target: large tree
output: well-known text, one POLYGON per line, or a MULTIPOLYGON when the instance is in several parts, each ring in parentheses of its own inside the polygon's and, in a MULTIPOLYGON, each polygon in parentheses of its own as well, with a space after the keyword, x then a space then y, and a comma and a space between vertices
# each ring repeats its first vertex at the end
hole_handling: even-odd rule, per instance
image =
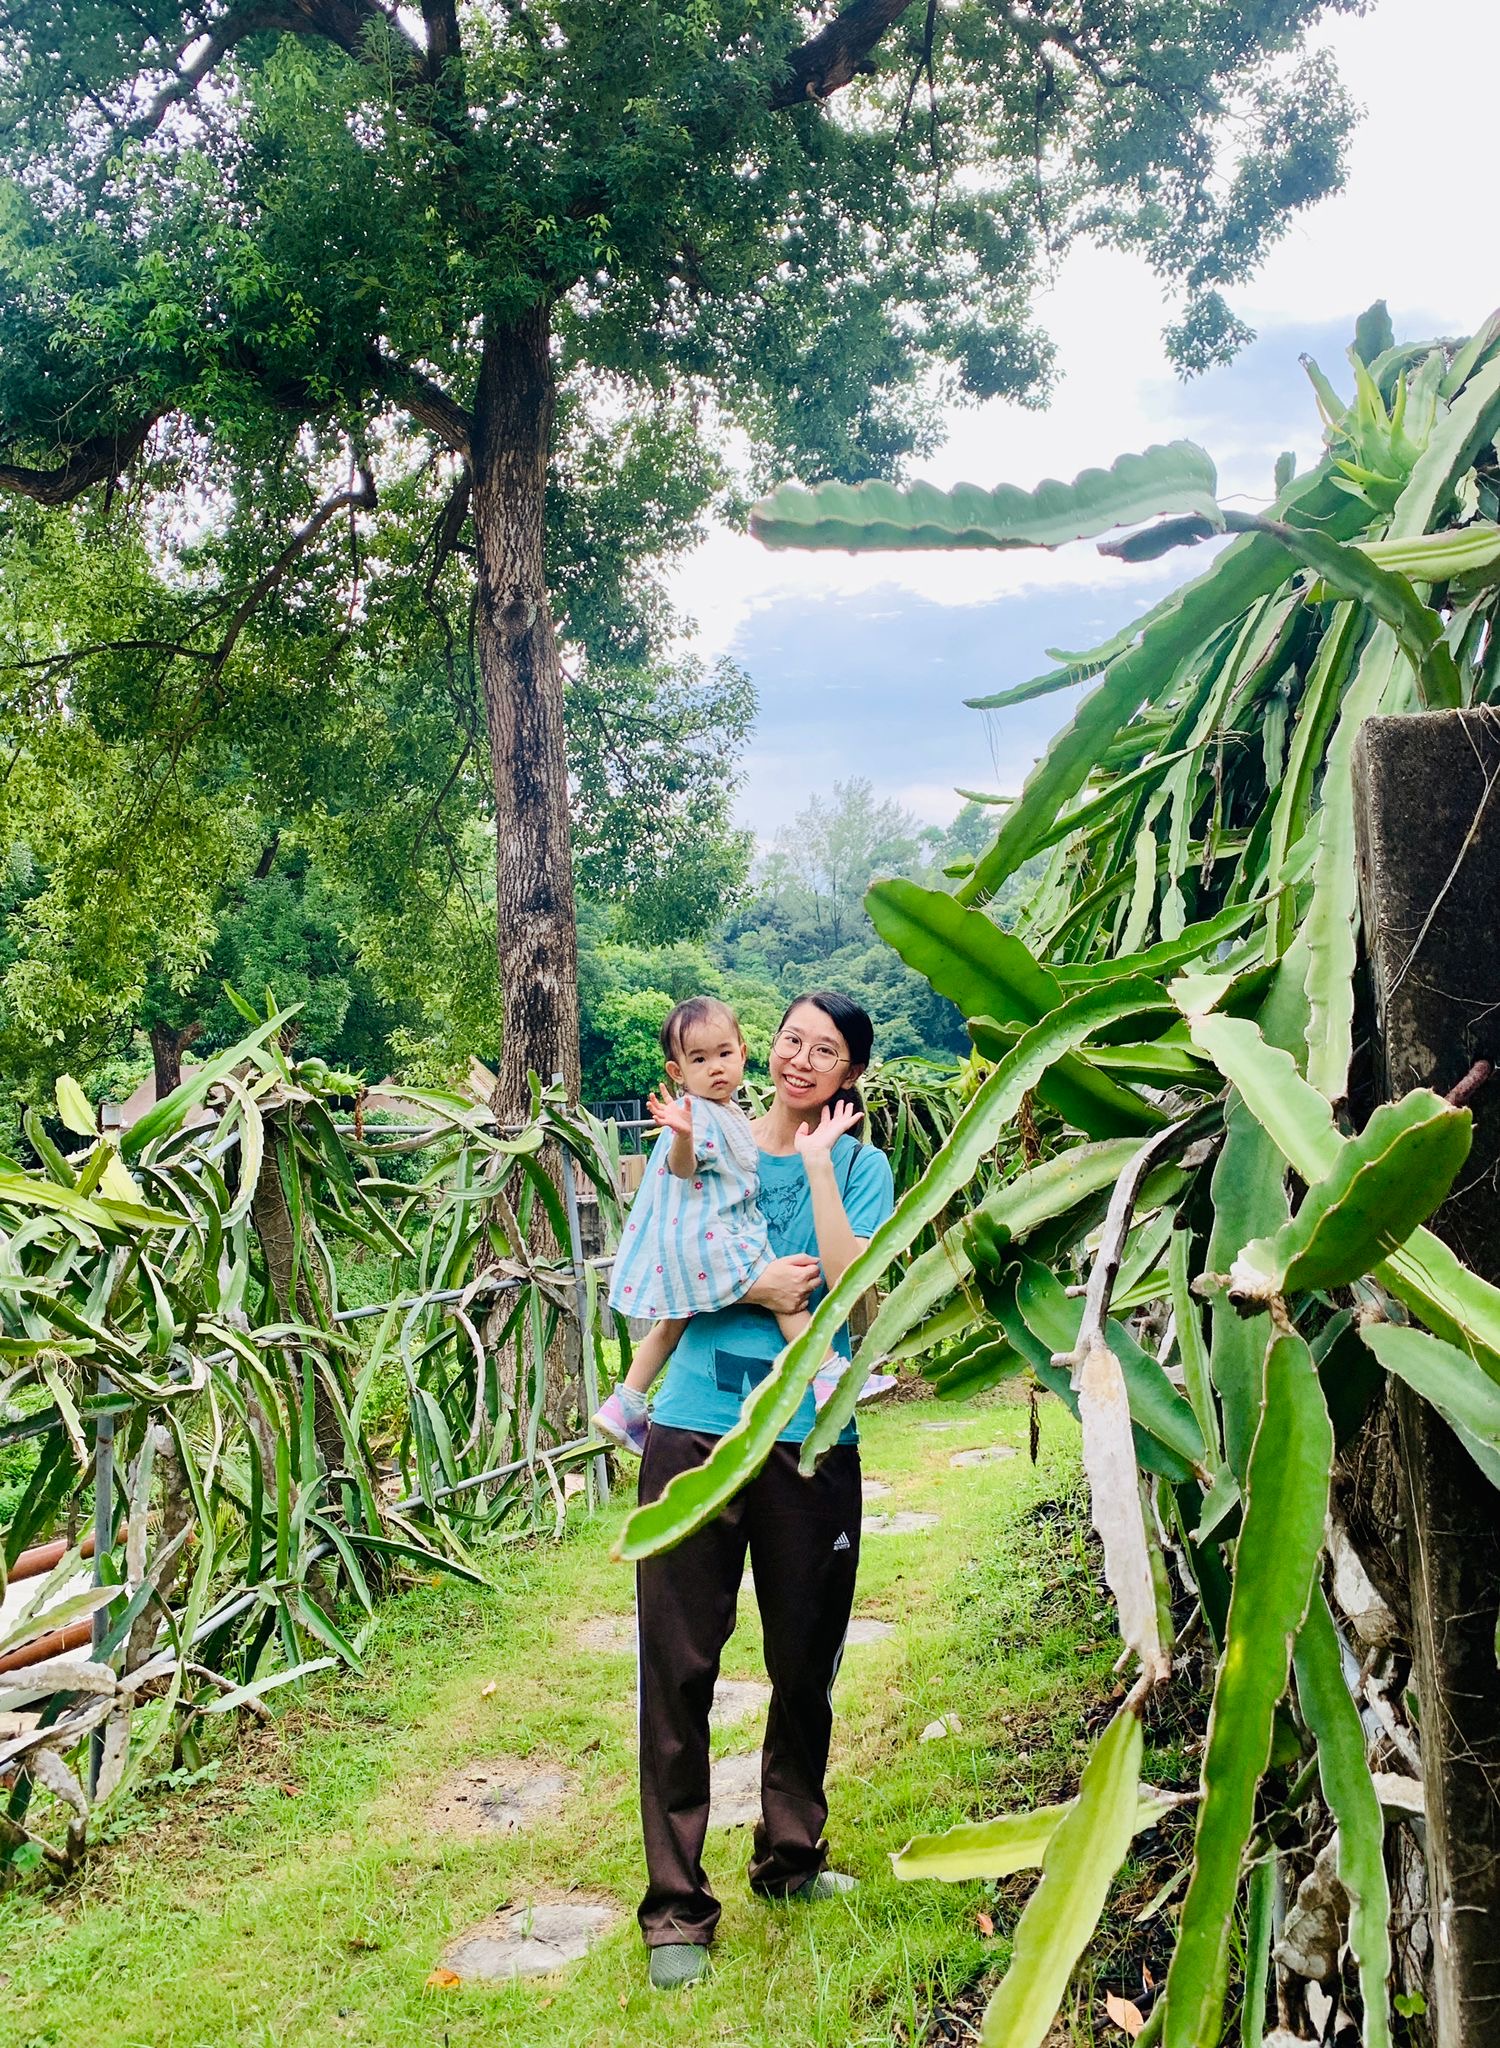
MULTIPOLYGON (((1028 310, 1043 271, 1081 234, 1141 250, 1185 300, 1172 345, 1188 367, 1229 349, 1239 335, 1218 288, 1245 275, 1291 214, 1338 184, 1349 107, 1322 59, 1286 62, 1310 22, 1363 0, 927 0, 853 0, 836 14, 773 0, 657 0, 626 10, 576 0, 422 0, 421 12, 367 0, 22 0, 0 36, 0 487, 51 506, 127 487, 157 504, 162 550, 207 522, 245 566, 219 624, 230 648, 259 604, 279 605, 295 625, 303 569, 337 532, 379 554, 386 497, 419 482, 438 498, 422 580, 455 559, 473 575, 472 639, 482 684, 481 747, 493 782, 497 930, 505 1021, 499 1108, 521 1107, 528 1066, 577 1075, 575 950, 560 631, 586 662, 641 661, 654 624, 649 562, 686 541, 723 482, 718 452, 726 425, 742 429, 761 473, 879 475, 921 444, 945 388, 1039 398, 1050 358, 1028 310), (633 597, 639 646, 617 645, 620 593, 633 597)), ((232 685, 232 663, 194 641, 177 687, 210 717, 232 685)), ((353 562, 343 592, 318 585, 307 605, 315 639, 361 603, 353 562)))

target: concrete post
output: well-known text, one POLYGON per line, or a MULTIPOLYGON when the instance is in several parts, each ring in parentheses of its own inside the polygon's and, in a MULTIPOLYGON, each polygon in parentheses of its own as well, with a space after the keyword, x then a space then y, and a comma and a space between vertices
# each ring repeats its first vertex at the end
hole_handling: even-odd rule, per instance
MULTIPOLYGON (((1359 735, 1354 760, 1360 891, 1374 1009, 1376 1086, 1387 1099, 1420 1084, 1448 1094, 1486 1058, 1500 1066, 1500 714, 1478 710, 1371 719, 1359 735)), ((1395 1396, 1426 1804, 1433 1967, 1430 2007, 1436 2048, 1489 2048, 1500 2039, 1500 1686, 1496 1634, 1500 1603, 1500 1497, 1430 1407, 1398 1385, 1395 1396)), ((1475 1145, 1454 1194, 1433 1221, 1433 1228, 1486 1280, 1500 1281, 1500 1073, 1473 1093, 1475 1145)))

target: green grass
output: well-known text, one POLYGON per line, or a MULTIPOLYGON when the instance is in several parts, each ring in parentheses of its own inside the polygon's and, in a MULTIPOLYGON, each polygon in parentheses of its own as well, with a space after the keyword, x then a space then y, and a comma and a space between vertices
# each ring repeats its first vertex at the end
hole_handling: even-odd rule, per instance
MULTIPOLYGON (((865 1539, 856 1611, 894 1622, 893 1638, 849 1652, 838 1683, 830 1833, 836 1863, 863 1880, 851 1901, 767 1909, 745 1890, 746 1831, 710 1831, 708 1867, 725 1908, 710 1979, 689 1994, 650 1993, 633 1912, 643 1878, 635 1812, 633 1671, 630 1655, 580 1650, 575 1635, 588 1618, 631 1613, 632 1576, 606 1556, 621 1511, 496 1561, 497 1590, 421 1584, 382 1606, 367 1677, 318 1681, 273 1724, 226 1742, 215 1774, 141 1803, 70 1894, 29 1891, 0 1902, 0 2048, 221 2048, 345 2042, 371 2048, 531 2048, 723 2043, 729 2048, 865 2048, 918 2038, 929 2006, 1004 1958, 1010 1911, 992 1941, 978 1927, 988 1887, 895 1884, 886 1857, 912 1834, 1072 1788, 1118 1647, 1078 1531, 1076 1431, 1049 1403, 1038 1467, 1025 1459, 1025 1409, 999 1403, 956 1408, 921 1402, 874 1414, 864 1427, 866 1473, 892 1488, 870 1511, 925 1507, 943 1518, 925 1534, 865 1539), (619 1927, 567 1975, 491 1988, 426 1989, 445 1943, 485 1915, 572 1888, 616 1903, 619 1927), (577 1784, 567 1819, 523 1834, 470 1842, 434 1833, 424 1817, 436 1786, 466 1764, 504 1753, 568 1768, 577 1784), (949 1468, 955 1449, 1000 1441, 1021 1455, 971 1469, 949 1468), (922 1744, 922 1726, 950 1711, 962 1717, 961 1735, 922 1744)), ((764 1675, 749 1592, 723 1667, 732 1678, 764 1675)), ((755 1748, 759 1731, 753 1722, 715 1737, 718 1749, 755 1748)))

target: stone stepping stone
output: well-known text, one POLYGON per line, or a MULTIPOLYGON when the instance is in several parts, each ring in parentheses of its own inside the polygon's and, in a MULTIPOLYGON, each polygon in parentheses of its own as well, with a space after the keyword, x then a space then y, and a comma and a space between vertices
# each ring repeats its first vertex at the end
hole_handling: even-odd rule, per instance
POLYGON ((865 1479, 862 1483, 862 1497, 867 1500, 889 1496, 892 1490, 891 1486, 886 1482, 876 1479, 865 1479))
POLYGON ((920 1425, 921 1429, 927 1433, 946 1433, 963 1426, 959 1419, 927 1422, 920 1425))
POLYGON ((730 1728, 765 1713, 769 1706, 772 1690, 769 1684, 753 1680, 726 1680, 721 1677, 717 1683, 709 1719, 710 1730, 730 1728))
POLYGON ((574 1639, 577 1648, 590 1652, 604 1654, 634 1654, 636 1649, 636 1625, 634 1615, 598 1617, 582 1624, 576 1632, 574 1639))
POLYGON ((900 1511, 893 1514, 878 1514, 863 1519, 862 1532, 865 1536, 900 1535, 922 1532, 938 1525, 939 1517, 935 1514, 910 1511, 900 1511))
POLYGON ((985 1463, 1012 1458, 1019 1455, 1013 1446, 993 1445, 968 1449, 952 1454, 949 1459, 950 1467, 961 1468, 977 1466, 985 1463))
POLYGON ((467 1836, 514 1833, 562 1817, 572 1786, 571 1775, 561 1770, 536 1767, 514 1758, 501 1758, 469 1766, 441 1785, 428 1810, 429 1825, 446 1832, 467 1836))
POLYGON ((502 1912, 470 1929, 445 1949, 441 1965, 464 1982, 502 1982, 516 1977, 553 1974, 582 1959, 620 1918, 618 1907, 603 1903, 570 1901, 559 1903, 539 1903, 502 1912))
POLYGON ((754 1825, 761 1813, 761 1757, 759 1751, 724 1756, 711 1763, 709 1825, 718 1829, 754 1825))
POLYGON ((893 1625, 872 1617, 858 1617, 850 1621, 845 1639, 846 1647, 866 1646, 890 1637, 895 1633, 893 1625))

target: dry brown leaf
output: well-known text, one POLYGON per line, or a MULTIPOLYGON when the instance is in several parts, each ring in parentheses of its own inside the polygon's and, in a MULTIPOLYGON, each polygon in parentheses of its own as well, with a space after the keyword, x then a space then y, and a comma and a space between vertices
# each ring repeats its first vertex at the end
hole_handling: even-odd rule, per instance
POLYGON ((491 1698, 497 1691, 497 1681, 491 1680, 482 1689, 481 1698, 491 1698))
POLYGON ((1105 2006, 1109 2018, 1133 2041, 1145 2026, 1145 2019, 1139 2008, 1132 2002, 1113 1993, 1106 1993, 1105 2006))
POLYGON ((301 1796, 302 1787, 288 1781, 280 1783, 279 1788, 283 1795, 289 1798, 296 1798, 301 1796))
POLYGON ((621 1993, 618 2000, 619 2005, 622 2010, 628 2009, 629 2001, 627 1994, 621 1993))
POLYGON ((455 1972, 447 1968, 439 1967, 432 1970, 425 1982, 425 1989, 451 1989, 460 1985, 463 1979, 455 1972))
POLYGON ((359 1952, 373 1952, 378 1951, 380 1945, 377 1939, 366 1935, 355 1935, 347 1938, 345 1945, 349 1950, 359 1952))
POLYGON ((981 1911, 977 1913, 977 1924, 982 1934, 987 1938, 993 1937, 995 1931, 993 1919, 988 1913, 981 1911))
POLYGON ((1153 1681, 1166 1676, 1171 1664, 1161 1639, 1155 1592, 1145 1530, 1129 1408, 1122 1367, 1108 1345, 1096 1338, 1088 1347, 1077 1382, 1084 1462, 1090 1486, 1092 1518, 1104 1549, 1105 1576, 1118 1608, 1121 1634, 1153 1681))

